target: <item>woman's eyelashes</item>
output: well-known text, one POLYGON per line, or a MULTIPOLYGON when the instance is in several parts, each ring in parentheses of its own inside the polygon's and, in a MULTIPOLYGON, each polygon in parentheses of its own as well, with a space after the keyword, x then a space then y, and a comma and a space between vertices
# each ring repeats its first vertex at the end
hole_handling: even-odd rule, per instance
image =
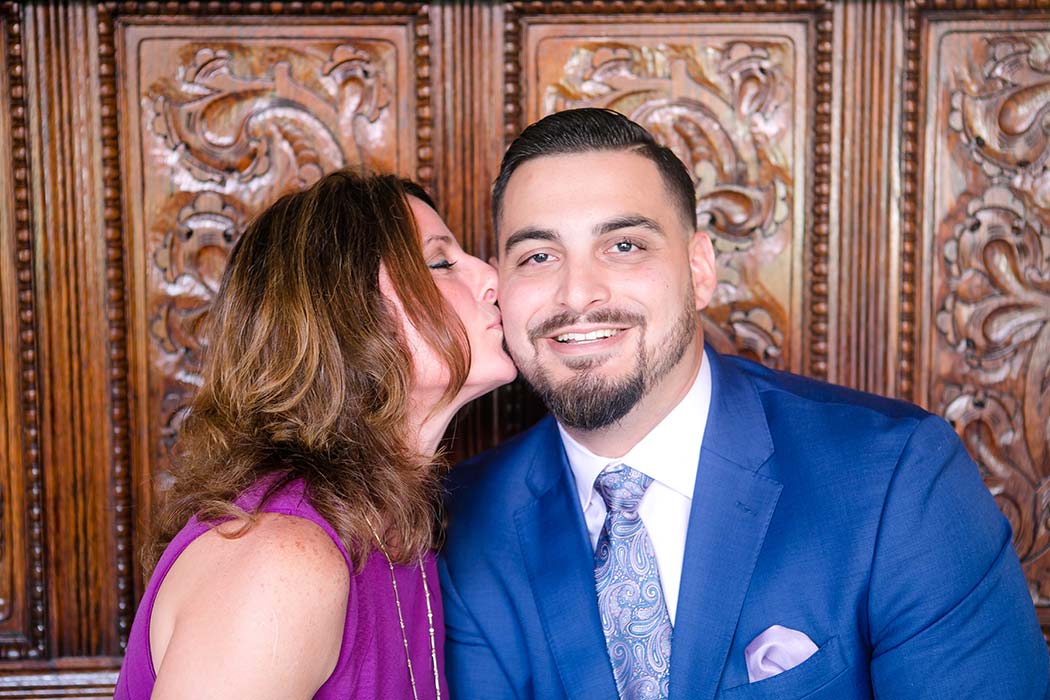
POLYGON ((446 258, 441 258, 428 264, 428 267, 433 270, 450 269, 455 266, 456 262, 455 261, 451 261, 446 258))

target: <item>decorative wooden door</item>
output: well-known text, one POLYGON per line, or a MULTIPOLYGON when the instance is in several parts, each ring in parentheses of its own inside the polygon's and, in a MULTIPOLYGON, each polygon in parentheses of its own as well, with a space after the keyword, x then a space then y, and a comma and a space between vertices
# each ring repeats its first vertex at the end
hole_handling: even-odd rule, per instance
MULTIPOLYGON (((200 328, 232 244, 248 219, 274 197, 338 166, 359 163, 417 178, 433 191, 448 222, 471 253, 492 254, 489 189, 506 143, 526 124, 549 112, 579 106, 611 106, 643 124, 678 153, 695 177, 700 218, 713 237, 720 266, 719 287, 704 322, 714 345, 781 368, 918 403, 953 422, 1010 522, 1044 629, 1050 629, 1050 448, 1050 117, 1050 2, 1035 0, 970 1, 680 0, 661 2, 162 2, 0 3, 0 193, 0 698, 109 696, 143 581, 136 554, 148 530, 150 509, 167 487, 169 454, 199 372, 200 328)), ((528 426, 542 411, 525 389, 515 384, 477 402, 455 427, 455 454, 473 454, 528 426)))

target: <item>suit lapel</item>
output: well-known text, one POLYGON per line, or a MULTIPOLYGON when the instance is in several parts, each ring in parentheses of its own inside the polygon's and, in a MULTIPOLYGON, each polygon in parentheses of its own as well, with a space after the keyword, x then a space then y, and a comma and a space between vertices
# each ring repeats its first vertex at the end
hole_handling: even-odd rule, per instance
POLYGON ((581 509, 555 422, 546 417, 546 425, 537 431, 528 483, 535 497, 531 503, 516 513, 515 518, 526 568, 548 642, 568 697, 617 698, 617 691, 598 614, 593 567, 593 556, 581 509))
POLYGON ((690 517, 672 646, 670 693, 671 700, 713 698, 719 683, 754 568, 782 488, 781 484, 755 472, 772 455, 772 442, 759 396, 751 380, 709 348, 707 354, 712 369, 712 401, 702 447, 690 517))

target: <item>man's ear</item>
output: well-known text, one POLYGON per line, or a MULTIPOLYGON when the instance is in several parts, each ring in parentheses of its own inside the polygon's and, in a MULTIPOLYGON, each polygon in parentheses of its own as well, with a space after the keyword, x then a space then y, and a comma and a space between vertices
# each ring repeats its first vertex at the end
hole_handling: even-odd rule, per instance
POLYGON ((705 231, 697 230, 689 241, 688 249, 693 287, 697 311, 707 307, 713 297, 717 282, 717 274, 714 251, 710 238, 705 231))

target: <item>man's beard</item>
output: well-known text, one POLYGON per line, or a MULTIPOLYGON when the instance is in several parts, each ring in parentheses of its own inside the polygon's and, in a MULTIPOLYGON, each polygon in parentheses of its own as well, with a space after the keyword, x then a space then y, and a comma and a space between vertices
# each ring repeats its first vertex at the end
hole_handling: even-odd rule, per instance
POLYGON ((691 296, 667 338, 656 345, 657 354, 651 359, 645 346, 646 326, 644 316, 622 312, 603 310, 581 317, 565 314, 550 318, 528 334, 534 346, 539 338, 546 337, 557 329, 580 322, 633 326, 639 330, 636 366, 625 376, 616 380, 602 377, 598 371, 603 362, 603 358, 582 358, 563 362, 577 374, 572 378, 557 385, 535 358, 530 364, 514 358, 526 380, 561 424, 567 427, 588 431, 605 428, 626 416, 648 392, 678 364, 696 335, 698 323, 691 296))

